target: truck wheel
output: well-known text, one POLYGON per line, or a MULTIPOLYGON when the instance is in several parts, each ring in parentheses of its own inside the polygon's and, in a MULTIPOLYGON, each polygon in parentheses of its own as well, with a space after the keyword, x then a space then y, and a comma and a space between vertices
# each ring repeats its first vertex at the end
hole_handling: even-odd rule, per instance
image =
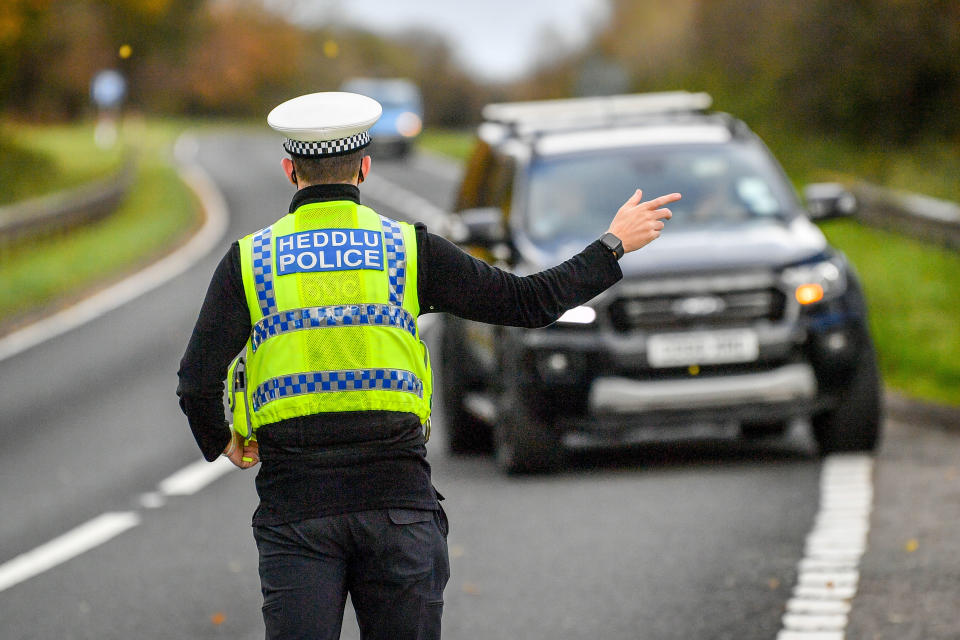
POLYGON ((813 434, 819 446, 821 454, 840 452, 871 451, 875 449, 879 441, 882 416, 881 382, 873 346, 868 336, 864 335, 865 343, 861 357, 854 367, 847 385, 841 388, 839 395, 839 404, 830 410, 814 415, 812 420, 813 434))
POLYGON ((442 328, 439 391, 443 405, 448 447, 451 453, 484 453, 492 450, 490 427, 472 414, 465 407, 464 400, 467 392, 478 386, 468 375, 469 368, 462 338, 462 328, 452 320, 446 318, 442 328))
POLYGON ((562 440, 559 431, 520 393, 519 389, 515 388, 506 392, 503 405, 504 410, 494 429, 495 458, 499 468, 509 474, 544 473, 554 471, 559 467, 563 457, 562 440))

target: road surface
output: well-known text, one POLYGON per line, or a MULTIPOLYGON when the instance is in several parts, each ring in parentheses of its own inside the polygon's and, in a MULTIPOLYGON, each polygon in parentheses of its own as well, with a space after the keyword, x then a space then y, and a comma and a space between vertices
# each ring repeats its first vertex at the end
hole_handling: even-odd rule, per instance
MULTIPOLYGON (((258 229, 285 213, 292 192, 279 167, 281 149, 274 136, 222 133, 200 137, 196 157, 223 193, 230 215, 228 229, 216 248, 178 277, 85 325, 0 361, 0 510, 0 639, 263 638, 256 556, 249 524, 255 504, 254 473, 203 463, 175 400, 176 372, 211 273, 232 239, 258 229)), ((436 487, 447 497, 452 577, 446 592, 444 638, 753 640, 839 638, 836 633, 791 635, 783 618, 800 582, 807 538, 817 523, 824 467, 801 424, 784 441, 746 444, 728 442, 651 444, 622 451, 582 452, 559 474, 518 479, 502 476, 487 457, 451 457, 444 444, 443 407, 439 408, 429 452, 436 487)), ((957 435, 890 421, 884 445, 867 477, 875 510, 846 634, 850 638, 903 640, 960 638, 954 607, 960 600, 960 554, 955 533, 960 517, 957 435)), ((403 217, 418 209, 435 229, 443 223, 436 215, 450 205, 458 168, 419 155, 406 162, 377 161, 362 198, 384 214, 403 217)), ((358 638, 357 626, 348 612, 342 637, 358 638)))

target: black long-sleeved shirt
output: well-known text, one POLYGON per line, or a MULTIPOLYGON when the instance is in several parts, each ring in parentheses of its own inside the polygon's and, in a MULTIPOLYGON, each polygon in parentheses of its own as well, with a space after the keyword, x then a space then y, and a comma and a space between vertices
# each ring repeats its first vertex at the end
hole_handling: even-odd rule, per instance
MULTIPOLYGON (((253 524, 273 524, 354 511, 382 508, 438 508, 419 419, 414 414, 384 411, 357 411, 317 414, 262 426, 256 433, 262 462, 256 481, 260 502, 253 524)), ((556 267, 525 277, 516 276, 471 257, 446 239, 428 232, 423 224, 416 224, 419 313, 447 312, 478 322, 536 328, 551 323, 565 311, 592 298, 622 277, 616 258, 598 241, 556 267)), ((242 282, 239 246, 235 241, 216 268, 180 367, 177 393, 197 443, 207 460, 214 460, 229 443, 230 433, 224 416, 223 383, 229 363, 244 347, 252 325, 242 282)), ((313 185, 297 191, 289 207, 291 213, 307 203, 347 200, 359 203, 359 189, 352 185, 313 185)))

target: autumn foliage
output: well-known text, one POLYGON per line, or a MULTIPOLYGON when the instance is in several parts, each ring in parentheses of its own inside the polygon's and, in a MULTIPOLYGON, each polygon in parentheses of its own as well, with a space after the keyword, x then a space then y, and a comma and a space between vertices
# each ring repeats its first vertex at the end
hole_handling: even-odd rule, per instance
POLYGON ((438 34, 420 29, 388 38, 331 24, 298 25, 287 20, 278 9, 295 9, 298 0, 3 0, 0 4, 0 111, 31 119, 70 119, 90 114, 89 81, 98 69, 117 68, 130 82, 126 108, 157 114, 260 116, 279 101, 304 92, 336 89, 345 79, 356 75, 401 76, 413 79, 423 88, 427 124, 457 126, 475 123, 483 104, 492 100, 549 98, 586 94, 674 89, 706 90, 715 96, 716 105, 753 121, 774 120, 820 133, 844 135, 852 140, 906 144, 919 139, 960 138, 960 4, 955 0, 806 0, 802 2, 774 2, 770 0, 609 0, 609 20, 599 23, 587 46, 568 51, 545 35, 537 69, 521 82, 498 86, 478 82, 455 63, 450 43, 438 34))

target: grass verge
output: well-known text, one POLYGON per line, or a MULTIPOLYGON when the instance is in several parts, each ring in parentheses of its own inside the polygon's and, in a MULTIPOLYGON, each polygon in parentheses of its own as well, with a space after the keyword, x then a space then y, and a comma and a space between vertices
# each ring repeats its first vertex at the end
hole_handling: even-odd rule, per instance
POLYGON ((846 253, 856 267, 864 287, 870 313, 870 326, 878 348, 881 367, 886 384, 913 397, 960 406, 960 271, 960 253, 861 224, 853 220, 841 219, 822 223, 821 228, 832 244, 846 253))
MULTIPOLYGON (((182 183, 170 161, 170 148, 181 128, 172 123, 131 121, 126 124, 123 133, 128 147, 136 156, 137 172, 131 191, 117 211, 96 223, 73 230, 69 233, 18 246, 7 252, 0 260, 0 326, 12 326, 49 308, 73 300, 81 295, 159 257, 193 229, 198 221, 198 205, 189 189, 182 183)), ((79 161, 66 151, 69 158, 55 157, 68 166, 79 161)), ((43 130, 39 135, 46 136, 51 133, 43 130)))
POLYGON ((99 148, 94 141, 94 122, 78 125, 53 125, 43 126, 18 123, 4 123, 0 129, 0 205, 78 186, 109 175, 120 167, 123 161, 124 149, 122 145, 116 145, 108 149, 99 148))
POLYGON ((466 162, 473 145, 473 133, 454 130, 427 128, 423 132, 416 143, 433 152, 466 162))

